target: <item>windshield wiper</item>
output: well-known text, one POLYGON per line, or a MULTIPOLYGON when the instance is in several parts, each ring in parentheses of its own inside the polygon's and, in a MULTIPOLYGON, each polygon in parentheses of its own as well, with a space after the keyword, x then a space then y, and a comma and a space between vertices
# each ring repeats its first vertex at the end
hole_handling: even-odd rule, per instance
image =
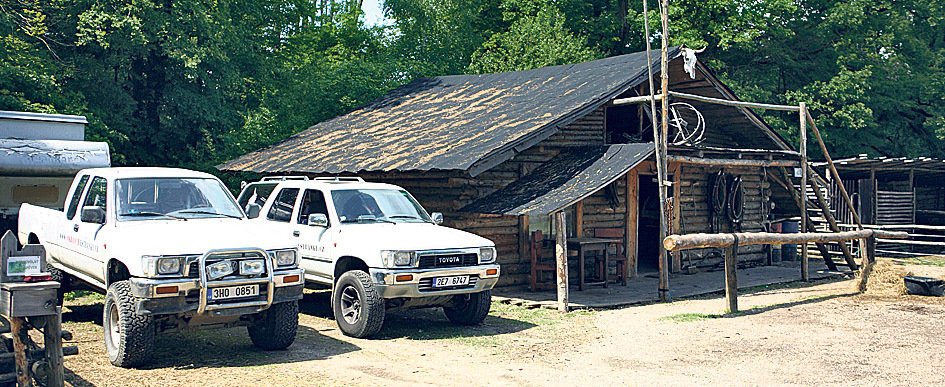
POLYGON ((145 216, 161 216, 179 220, 187 220, 186 218, 157 212, 142 211, 144 212, 124 213, 118 215, 121 216, 134 217, 145 216))
POLYGON ((416 216, 406 215, 393 215, 395 216, 390 216, 386 218, 395 219, 423 219, 421 218, 416 216))
POLYGON ((190 213, 197 214, 218 215, 237 219, 242 219, 242 217, 229 214, 226 214, 217 212, 200 210, 184 210, 180 211, 175 211, 178 213, 190 213))

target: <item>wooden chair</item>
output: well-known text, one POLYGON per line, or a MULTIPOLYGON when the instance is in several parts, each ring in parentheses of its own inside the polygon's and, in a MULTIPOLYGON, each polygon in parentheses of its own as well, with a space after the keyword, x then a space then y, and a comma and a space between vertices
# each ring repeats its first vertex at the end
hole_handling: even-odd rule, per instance
POLYGON ((543 289, 552 289, 556 287, 556 273, 555 254, 554 247, 547 244, 541 231, 537 230, 531 234, 530 243, 531 264, 530 287, 532 291, 543 289), (551 273, 551 281, 543 281, 545 273, 551 273))
POLYGON ((598 238, 615 239, 620 241, 613 244, 614 250, 609 255, 609 261, 616 262, 616 274, 615 278, 608 275, 607 274, 607 268, 597 268, 607 276, 609 281, 612 278, 617 282, 626 285, 627 277, 627 257, 625 252, 624 239, 624 229, 620 228, 596 228, 593 235, 598 238))

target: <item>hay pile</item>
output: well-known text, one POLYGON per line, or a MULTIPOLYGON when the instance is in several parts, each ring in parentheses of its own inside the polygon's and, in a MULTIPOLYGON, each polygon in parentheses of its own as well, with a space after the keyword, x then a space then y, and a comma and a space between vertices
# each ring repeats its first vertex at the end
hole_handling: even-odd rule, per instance
POLYGON ((884 260, 879 260, 874 266, 872 272, 869 276, 866 291, 867 294, 878 296, 900 296, 906 294, 906 288, 904 282, 903 277, 909 275, 913 275, 913 273, 890 261, 884 260))

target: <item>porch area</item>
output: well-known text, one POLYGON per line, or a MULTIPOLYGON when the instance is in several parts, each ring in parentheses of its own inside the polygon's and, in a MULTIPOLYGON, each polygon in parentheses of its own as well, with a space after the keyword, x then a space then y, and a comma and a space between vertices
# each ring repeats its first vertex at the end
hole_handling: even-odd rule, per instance
MULTIPOLYGON (((651 273, 640 273, 639 277, 629 280, 626 285, 612 284, 608 288, 590 287, 582 291, 569 291, 569 309, 604 309, 659 302, 659 278, 656 272, 651 273)), ((670 274, 671 296, 675 299, 724 292, 725 280, 725 272, 721 268, 713 271, 704 271, 694 274, 670 274)), ((737 269, 738 285, 739 289, 800 281, 800 262, 784 262, 774 265, 737 269)), ((506 287, 493 290, 493 301, 535 308, 557 309, 557 290, 531 291, 524 287, 506 287)), ((816 280, 842 277, 849 274, 828 269, 821 260, 812 259, 810 263, 810 280, 816 280)))

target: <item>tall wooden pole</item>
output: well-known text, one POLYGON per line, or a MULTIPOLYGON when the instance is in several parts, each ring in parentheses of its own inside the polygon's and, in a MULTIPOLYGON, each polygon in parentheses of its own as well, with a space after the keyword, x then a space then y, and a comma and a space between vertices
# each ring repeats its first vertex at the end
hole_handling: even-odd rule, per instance
POLYGON ((567 312, 569 308, 568 279, 567 251, 566 244, 566 230, 565 215, 562 210, 554 214, 554 222, 556 238, 556 245, 555 249, 556 261, 558 310, 562 312, 567 312))
MULTIPOLYGON (((666 162, 668 125, 668 85, 669 81, 668 54, 668 0, 661 0, 661 6, 660 10, 662 26, 661 43, 661 91, 663 95, 661 102, 661 119, 659 137, 653 141, 660 145, 656 146, 657 162, 658 186, 660 205, 660 240, 666 237, 668 230, 668 215, 666 210, 667 196, 667 166, 666 162)), ((660 246, 659 251, 659 299, 665 303, 671 300, 669 289, 669 271, 668 252, 660 246)))
MULTIPOLYGON (((806 192, 808 185, 808 175, 807 136, 806 129, 807 119, 806 117, 807 111, 805 102, 800 102, 800 108, 799 112, 800 120, 800 143, 801 165, 801 192, 802 196, 801 205, 801 225, 800 230, 807 230, 807 206, 808 196, 806 192)), ((801 245, 801 278, 805 281, 809 281, 809 268, 808 245, 805 243, 801 245)))

